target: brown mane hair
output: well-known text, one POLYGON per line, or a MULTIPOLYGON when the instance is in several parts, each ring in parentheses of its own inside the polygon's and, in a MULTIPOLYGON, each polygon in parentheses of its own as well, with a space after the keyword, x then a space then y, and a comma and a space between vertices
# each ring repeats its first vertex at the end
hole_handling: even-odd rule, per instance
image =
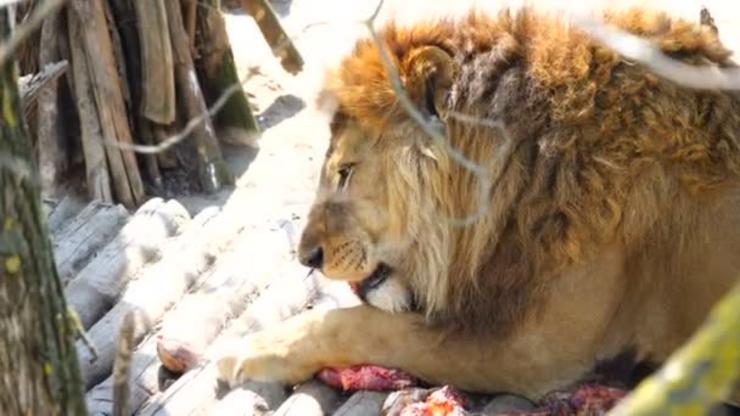
MULTIPOLYGON (((329 80, 326 89, 337 97, 341 113, 357 121, 375 137, 393 128, 412 129, 431 157, 390 157, 388 167, 393 217, 406 218, 398 227, 414 244, 407 268, 416 272, 409 280, 430 321, 472 331, 507 332, 536 308, 537 300, 560 271, 587 258, 596 248, 613 244, 629 248, 626 268, 641 268, 645 258, 662 259, 663 267, 679 267, 687 244, 700 237, 699 213, 719 188, 738 181, 740 170, 740 104, 730 93, 686 89, 659 77, 591 40, 586 34, 557 19, 526 10, 516 13, 505 11, 492 18, 475 12, 462 19, 427 22, 404 28, 389 24, 378 33, 413 98, 424 83, 410 78, 409 55, 418 47, 437 46, 453 57, 457 70, 442 116, 450 145, 493 174, 486 215, 471 226, 453 226, 442 218, 458 218, 477 213, 478 178, 454 160, 440 145, 426 140, 398 102, 374 42, 362 41, 329 80), (455 112, 504 123, 505 131, 455 118, 455 112), (403 213, 413 210, 418 218, 411 222, 403 213)), ((644 37, 672 57, 696 65, 733 65, 712 28, 670 18, 664 14, 633 11, 606 14, 607 22, 644 37)))

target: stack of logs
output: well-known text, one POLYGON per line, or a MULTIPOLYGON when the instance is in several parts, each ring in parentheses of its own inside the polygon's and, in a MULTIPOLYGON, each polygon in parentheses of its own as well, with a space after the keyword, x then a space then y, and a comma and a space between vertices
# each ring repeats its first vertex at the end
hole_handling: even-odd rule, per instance
MULTIPOLYGON (((221 144, 251 144, 260 130, 239 80, 218 0, 69 0, 60 13, 46 18, 39 33, 22 47, 19 58, 23 79, 42 85, 25 94, 26 118, 33 136, 44 196, 59 199, 70 183, 79 183, 91 199, 122 204, 130 209, 140 206, 146 195, 163 195, 181 191, 215 191, 232 180, 223 158, 221 144)), ((242 0, 242 7, 254 17, 267 41, 287 71, 295 73, 301 69, 302 60, 284 32, 267 0, 242 0)), ((36 11, 38 0, 25 2, 19 13, 21 23, 36 11)))

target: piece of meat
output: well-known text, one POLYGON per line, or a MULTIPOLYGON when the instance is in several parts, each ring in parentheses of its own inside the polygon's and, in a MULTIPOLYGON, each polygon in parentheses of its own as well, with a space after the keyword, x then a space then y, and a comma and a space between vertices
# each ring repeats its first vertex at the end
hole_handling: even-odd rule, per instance
MULTIPOLYGON (((398 416, 463 416, 468 413, 465 409, 466 401, 464 396, 457 390, 449 386, 444 386, 431 392, 423 402, 415 403, 409 405, 405 407, 399 412, 398 416)), ((387 416, 396 416, 388 414, 387 416)))
POLYGON ((359 365, 346 368, 326 368, 322 370, 317 374, 317 378, 323 382, 335 388, 345 391, 367 390, 382 391, 387 391, 398 390, 414 386, 418 384, 418 380, 409 374, 400 370, 386 368, 377 366, 367 365, 359 365))
POLYGON ((569 392, 556 392, 548 395, 543 399, 542 404, 548 411, 548 416, 573 415, 583 415, 604 414, 616 405, 620 400, 626 396, 628 392, 626 390, 598 384, 585 384, 578 387, 573 391, 569 392))

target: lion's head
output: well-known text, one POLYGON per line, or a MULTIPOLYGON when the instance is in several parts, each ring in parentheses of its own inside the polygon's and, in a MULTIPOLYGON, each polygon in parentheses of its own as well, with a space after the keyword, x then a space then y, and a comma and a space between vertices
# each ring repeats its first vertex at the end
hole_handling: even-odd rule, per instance
MULTIPOLYGON (((524 12, 515 16, 504 13, 494 19, 474 13, 462 21, 421 24, 403 30, 391 24, 379 33, 386 55, 370 40, 361 41, 328 80, 326 94, 336 99, 337 107, 331 126, 331 140, 321 172, 319 190, 299 246, 301 262, 322 271, 327 277, 352 282, 365 302, 392 311, 415 309, 440 322, 505 332, 529 312, 551 277, 604 244, 624 244, 644 236, 635 230, 653 226, 664 197, 651 181, 666 172, 654 172, 652 163, 682 149, 707 147, 707 154, 693 154, 708 159, 715 143, 708 137, 692 136, 693 143, 642 140, 701 120, 677 120, 681 113, 644 113, 643 100, 669 105, 677 94, 694 101, 695 96, 657 79, 603 47, 594 44, 582 33, 565 29, 564 25, 524 12), (442 132, 445 140, 433 140, 401 103, 383 62, 391 61, 410 100, 428 124, 442 132), (644 193, 652 201, 636 210, 630 204, 644 193), (661 89, 668 93, 657 97, 654 92, 661 89)), ((638 33, 655 33, 656 39, 694 36, 686 49, 689 60, 694 53, 720 61, 729 56, 711 32, 679 26, 662 33, 665 18, 639 19, 632 17, 621 25, 638 33)), ((698 164, 682 166, 688 180, 698 164)), ((677 55, 683 49, 665 40, 677 55)))

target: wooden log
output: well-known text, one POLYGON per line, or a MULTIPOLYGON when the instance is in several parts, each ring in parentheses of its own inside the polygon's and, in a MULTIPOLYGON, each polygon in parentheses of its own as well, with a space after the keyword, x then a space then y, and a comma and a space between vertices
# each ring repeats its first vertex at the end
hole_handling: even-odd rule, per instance
POLYGON ((274 55, 279 58, 282 66, 286 71, 294 75, 301 71, 303 66, 303 60, 295 46, 285 32, 281 25, 278 17, 267 0, 241 0, 242 8, 253 17, 265 39, 270 46, 274 55))
POLYGON ((214 192, 227 183, 233 183, 233 179, 223 158, 200 86, 189 50, 189 43, 187 33, 184 26, 179 0, 164 0, 165 2, 175 63, 175 77, 177 90, 185 119, 189 122, 193 120, 200 120, 192 131, 192 137, 194 138, 199 162, 198 173, 200 184, 205 192, 214 192))
POLYGON ((333 413, 333 416, 375 416, 379 415, 384 402, 388 394, 384 392, 364 391, 360 391, 353 394, 337 411, 333 413))
POLYGON ((82 343, 78 343, 78 353, 82 375, 89 389, 109 376, 115 353, 115 336, 118 332, 124 316, 131 310, 135 310, 137 314, 147 319, 138 323, 134 332, 134 340, 139 341, 172 305, 176 303, 191 286, 211 265, 215 255, 221 246, 228 243, 229 239, 222 239, 218 242, 210 241, 207 236, 212 215, 197 216, 180 236, 165 247, 162 253, 161 260, 143 270, 138 278, 129 285, 118 303, 90 328, 88 336, 95 347, 97 358, 93 360, 92 354, 82 343))
POLYGON ((239 79, 222 12, 218 7, 219 0, 203 0, 204 6, 200 11, 197 18, 199 36, 198 49, 199 58, 196 63, 201 83, 206 100, 209 106, 213 105, 221 96, 233 88, 238 88, 215 115, 215 124, 219 132, 219 139, 230 144, 253 146, 260 134, 260 128, 253 114, 239 79))
POLYGON ((115 167, 115 172, 120 172, 124 169, 120 153, 113 149, 107 149, 104 144, 104 135, 95 102, 95 98, 90 81, 87 60, 82 47, 82 36, 79 20, 69 8, 67 14, 69 37, 69 51, 72 62, 72 83, 80 124, 80 138, 85 161, 87 192, 90 198, 113 203, 113 185, 110 180, 116 180, 118 184, 117 189, 119 200, 130 199, 130 193, 127 186, 121 182, 121 174, 112 179, 109 167, 115 167))
POLYGON ((82 199, 72 194, 68 194, 56 205, 48 217, 47 224, 52 237, 60 231, 64 223, 78 214, 86 205, 82 199))
POLYGON ((178 233, 185 222, 189 220, 189 214, 180 204, 173 200, 166 203, 158 198, 154 198, 143 205, 115 238, 100 251, 97 255, 66 287, 65 292, 69 305, 76 310, 84 327, 88 328, 102 316, 113 305, 130 278, 145 264, 150 262, 157 257, 162 243, 169 237, 178 233))
MULTIPOLYGON (((139 416, 160 416, 180 414, 206 413, 213 406, 217 398, 216 382, 218 373, 215 362, 227 346, 232 344, 235 339, 241 338, 262 328, 272 325, 298 313, 317 298, 317 283, 313 274, 302 279, 287 275, 278 279, 237 318, 228 327, 208 348, 204 355, 204 364, 186 373, 164 392, 152 398, 144 408, 139 412, 139 416)), ((269 391, 278 394, 285 389, 282 385, 270 384, 269 391)), ((244 388, 251 388, 248 383, 244 388)), ((259 388, 266 388, 262 384, 259 388)))
POLYGON ((535 404, 523 397, 509 394, 503 394, 495 397, 482 409, 481 414, 485 416, 491 416, 505 414, 514 414, 533 412, 536 408, 535 404))
POLYGON ((242 387, 231 390, 208 411, 208 415, 223 416, 260 416, 272 414, 271 410, 279 406, 281 402, 285 400, 285 394, 284 390, 271 383, 249 383, 249 386, 242 387))
POLYGON ((321 382, 316 380, 311 380, 300 385, 280 407, 275 412, 273 416, 322 416, 331 414, 337 409, 340 398, 340 393, 336 390, 321 382))
POLYGON ((124 98, 123 86, 117 68, 113 44, 106 18, 105 5, 103 1, 71 0, 69 26, 78 26, 80 37, 70 39, 72 44, 81 38, 88 69, 88 74, 94 97, 102 131, 106 144, 105 148, 113 181, 116 198, 127 207, 132 208, 140 203, 144 197, 143 185, 134 153, 109 144, 119 142, 125 145, 133 144, 124 98), (112 160, 117 160, 122 163, 113 163, 112 160))
MULTIPOLYGON (((278 253, 282 242, 278 233, 269 233, 258 238, 247 240, 232 251, 220 254, 218 260, 211 268, 212 272, 198 279, 189 293, 184 296, 177 302, 175 307, 162 316, 160 328, 157 334, 167 340, 175 340, 179 343, 189 345, 192 350, 201 354, 219 333, 229 317, 240 315, 248 305, 248 299, 253 298, 273 279, 275 261, 274 257, 250 264, 248 274, 244 276, 244 259, 261 248, 270 253, 278 253)), ((156 392, 160 383, 159 364, 156 353, 157 337, 150 337, 133 355, 132 373, 138 375, 134 380, 130 403, 134 410, 150 399, 152 392, 156 392)), ((95 412, 105 413, 110 411, 111 378, 110 377, 87 393, 88 409, 95 412)), ((223 218, 224 224, 232 221, 223 218)))
MULTIPOLYGON (((58 88, 56 77, 48 86, 40 91, 37 101, 37 118, 36 127, 38 162, 38 167, 41 181, 42 195, 54 196, 58 193, 57 184, 62 172, 66 169, 66 149, 63 143, 63 135, 61 130, 62 122, 59 111, 58 102, 58 88)), ((61 33, 60 17, 55 14, 48 18, 42 25, 39 49, 39 64, 41 68, 60 61, 60 57, 57 40, 61 33)))
POLYGON ((133 1, 136 15, 141 53, 141 84, 140 89, 142 93, 140 109, 141 115, 154 122, 161 124, 171 124, 175 119, 175 89, 172 48, 168 26, 168 19, 164 3, 160 1, 133 1))
POLYGON ((116 236, 129 217, 128 211, 121 205, 111 205, 97 201, 93 201, 76 217, 65 225, 63 229, 53 238, 53 250, 59 276, 64 285, 68 282, 88 263, 92 256, 116 236))

